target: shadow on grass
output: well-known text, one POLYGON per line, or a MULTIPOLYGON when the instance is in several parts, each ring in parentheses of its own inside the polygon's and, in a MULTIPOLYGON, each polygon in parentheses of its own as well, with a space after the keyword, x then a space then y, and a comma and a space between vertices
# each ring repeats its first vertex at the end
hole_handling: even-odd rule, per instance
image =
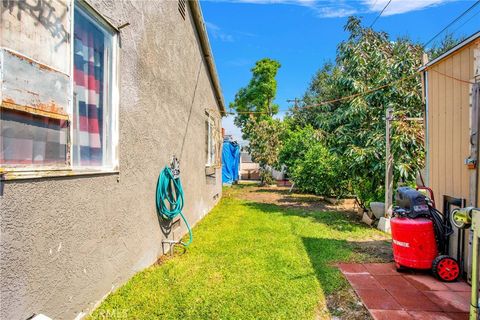
POLYGON ((289 188, 285 187, 286 188, 280 187, 282 188, 275 187, 273 188, 262 188, 256 189, 253 191, 251 192, 268 193, 275 193, 284 195, 288 194, 292 194, 289 192, 289 188))
POLYGON ((322 209, 315 207, 301 205, 297 206, 288 204, 289 205, 253 202, 249 202, 244 205, 253 209, 262 211, 266 213, 277 214, 288 216, 295 216, 310 219, 315 222, 324 224, 337 231, 353 231, 359 228, 364 229, 370 229, 370 227, 362 223, 360 217, 351 212, 345 211, 335 211, 335 209, 330 209, 326 207, 322 209))
MULTIPOLYGON (((287 209, 296 208, 311 211, 333 211, 340 210, 339 206, 324 201, 322 197, 312 195, 288 194, 284 194, 281 190, 273 192, 269 191, 261 192, 251 191, 239 197, 245 200, 254 202, 270 204, 274 204, 287 209)), ((341 209, 343 211, 346 209, 341 209)))
POLYGON ((385 256, 385 249, 391 252, 389 242, 378 240, 368 242, 369 248, 365 248, 366 242, 362 242, 332 239, 303 237, 302 241, 313 268, 316 277, 326 297, 326 307, 330 315, 338 317, 342 319, 370 319, 368 312, 362 305, 350 286, 337 267, 335 263, 348 262, 387 262, 392 259, 385 256))
POLYGON ((261 193, 271 193, 285 196, 285 198, 293 199, 302 201, 311 202, 318 202, 323 201, 325 197, 324 196, 316 195, 309 193, 304 193, 297 190, 290 192, 290 188, 281 186, 282 187, 266 188, 261 188, 253 190, 250 192, 261 193))

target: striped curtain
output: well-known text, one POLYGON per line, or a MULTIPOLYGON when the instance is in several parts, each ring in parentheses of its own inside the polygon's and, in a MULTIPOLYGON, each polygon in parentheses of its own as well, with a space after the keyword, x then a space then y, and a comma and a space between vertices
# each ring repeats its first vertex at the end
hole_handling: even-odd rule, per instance
POLYGON ((75 105, 73 115, 73 164, 83 166, 97 166, 102 165, 103 161, 102 142, 103 144, 103 106, 104 84, 104 34, 93 23, 76 10, 75 12, 74 35, 74 95, 75 105))

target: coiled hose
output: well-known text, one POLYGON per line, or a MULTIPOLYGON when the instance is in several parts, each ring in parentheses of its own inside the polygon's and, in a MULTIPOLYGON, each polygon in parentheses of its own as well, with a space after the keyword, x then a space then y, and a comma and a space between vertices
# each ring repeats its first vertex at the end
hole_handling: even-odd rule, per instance
POLYGON ((166 166, 161 172, 158 179, 156 193, 156 204, 157 212, 161 218, 171 221, 180 215, 183 220, 184 221, 189 233, 189 242, 181 242, 182 245, 189 246, 193 240, 193 236, 191 228, 188 222, 182 212, 184 204, 184 195, 180 177, 175 177, 170 168, 166 166))

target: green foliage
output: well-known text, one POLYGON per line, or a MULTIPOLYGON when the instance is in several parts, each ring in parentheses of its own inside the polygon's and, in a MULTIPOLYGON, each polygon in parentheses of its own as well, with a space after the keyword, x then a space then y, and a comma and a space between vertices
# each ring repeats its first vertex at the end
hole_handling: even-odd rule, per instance
POLYGON ((251 69, 252 73, 252 77, 249 83, 246 87, 242 88, 236 93, 234 102, 230 103, 230 107, 239 113, 235 116, 234 123, 242 129, 243 138, 249 140, 250 138, 250 132, 247 126, 249 121, 253 121, 257 122, 261 120, 268 119, 277 113, 279 108, 278 105, 273 103, 276 95, 277 87, 277 82, 275 78, 277 74, 278 70, 281 66, 279 62, 268 58, 264 58, 256 62, 255 66, 251 69))
POLYGON ((439 42, 435 43, 434 44, 427 52, 430 60, 432 60, 454 47, 459 43, 464 40, 465 40, 465 36, 458 37, 458 38, 453 35, 452 33, 447 33, 439 42))
POLYGON ((276 181, 273 176, 270 168, 260 168, 260 176, 261 184, 263 185, 267 185, 267 186, 276 184, 276 181))
POLYGON ((308 150, 320 140, 320 134, 310 125, 303 127, 297 127, 293 130, 289 129, 285 130, 283 145, 280 151, 279 158, 279 162, 287 167, 287 169, 289 172, 295 167, 295 163, 303 158, 308 150))
POLYGON ((333 196, 342 196, 345 190, 345 173, 341 159, 331 152, 328 148, 318 141, 307 149, 303 158, 298 159, 295 163, 291 171, 291 175, 297 187, 302 191, 320 195, 333 196))
POLYGON ((253 161, 259 163, 261 170, 261 181, 265 184, 271 184, 273 179, 270 172, 271 168, 275 168, 278 167, 278 161, 279 153, 282 148, 283 143, 282 136, 284 132, 284 126, 283 122, 277 119, 268 118, 256 121, 253 119, 249 120, 246 125, 246 129, 250 134, 250 140, 247 149, 251 154, 253 161))
MULTIPOLYGON (((388 34, 362 27, 360 18, 350 17, 345 27, 351 36, 339 45, 335 64, 327 63, 314 77, 304 97, 303 107, 292 111, 290 122, 300 126, 308 124, 322 132, 328 150, 339 158, 349 173, 352 187, 363 205, 372 200, 382 200, 385 170, 385 113, 388 106, 394 108, 394 116, 399 119, 407 117, 423 117, 423 107, 420 78, 415 72, 421 64, 423 48, 407 39, 390 40, 388 34), (352 98, 315 106, 320 102, 353 95, 352 98), (381 89, 365 95, 371 89, 386 85, 381 89)), ((394 158, 394 170, 395 180, 412 181, 424 162, 423 129, 421 124, 408 121, 396 121, 393 126, 392 151, 394 158)))
POLYGON ((297 188, 302 191, 321 195, 336 196, 340 196, 347 192, 347 180, 343 164, 340 158, 338 157, 327 148, 322 140, 322 136, 320 132, 309 125, 302 127, 297 127, 292 130, 286 130, 283 145, 279 155, 279 163, 285 165, 290 176, 294 181, 297 188))
POLYGON ((256 62, 252 70, 252 77, 249 83, 246 87, 240 89, 235 96, 235 100, 230 104, 230 108, 236 109, 237 113, 234 120, 235 125, 241 128, 243 138, 249 141, 248 149, 254 161, 259 163, 261 168, 261 181, 265 184, 270 184, 273 180, 270 170, 278 165, 278 155, 282 145, 282 141, 281 136, 283 132, 283 125, 281 121, 272 118, 278 111, 278 105, 273 103, 276 95, 277 85, 276 77, 278 70, 281 66, 279 62, 268 58, 264 58, 256 62))

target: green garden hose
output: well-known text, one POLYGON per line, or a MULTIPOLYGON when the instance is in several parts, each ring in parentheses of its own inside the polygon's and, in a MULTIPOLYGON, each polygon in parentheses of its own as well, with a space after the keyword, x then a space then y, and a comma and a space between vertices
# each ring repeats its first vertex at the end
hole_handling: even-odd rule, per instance
POLYGON ((175 177, 170 168, 166 166, 161 172, 157 181, 156 198, 156 202, 157 212, 163 219, 171 221, 180 215, 183 220, 184 221, 189 233, 189 242, 181 242, 182 245, 187 246, 191 244, 193 240, 193 236, 191 228, 182 211, 184 204, 184 195, 180 177, 175 177))

